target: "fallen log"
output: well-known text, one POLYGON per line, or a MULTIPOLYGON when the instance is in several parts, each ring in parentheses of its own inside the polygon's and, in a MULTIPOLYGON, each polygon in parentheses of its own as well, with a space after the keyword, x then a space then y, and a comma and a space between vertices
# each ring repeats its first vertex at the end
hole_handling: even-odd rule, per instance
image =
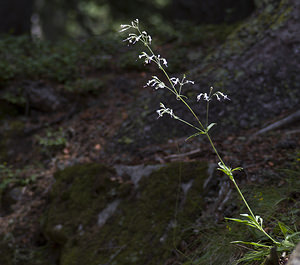
POLYGON ((281 128, 291 123, 296 122, 299 120, 300 120, 300 110, 297 111, 282 119, 273 123, 266 127, 260 130, 254 134, 254 137, 261 134, 265 133, 269 131, 281 128))

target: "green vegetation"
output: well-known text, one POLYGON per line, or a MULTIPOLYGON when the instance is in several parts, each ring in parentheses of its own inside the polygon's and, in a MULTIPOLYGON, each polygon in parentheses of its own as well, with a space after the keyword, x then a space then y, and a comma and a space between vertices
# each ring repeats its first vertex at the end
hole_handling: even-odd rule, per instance
MULTIPOLYGON (((299 234, 300 221, 299 216, 299 202, 297 199, 299 196, 300 182, 297 176, 300 170, 299 166, 292 166, 293 169, 282 171, 276 182, 265 183, 264 185, 268 185, 268 190, 260 185, 253 185, 247 186, 243 189, 243 193, 247 196, 249 202, 257 212, 264 214, 267 230, 271 231, 272 237, 278 240, 282 240, 289 235, 289 240, 292 244, 288 248, 278 247, 278 254, 285 252, 290 253, 294 245, 300 241, 299 234)), ((268 249, 251 246, 244 247, 242 243, 235 245, 230 244, 231 242, 241 238, 251 242, 259 242, 263 243, 267 240, 261 233, 251 228, 245 229, 244 225, 227 221, 228 222, 217 225, 211 225, 207 222, 199 231, 199 237, 194 240, 189 247, 194 249, 189 258, 194 262, 186 262, 185 265, 190 264, 196 265, 207 264, 218 264, 223 265, 230 264, 249 264, 254 265, 262 264, 269 253, 268 249), (240 259, 240 263, 236 261, 240 259)), ((238 207, 241 207, 241 212, 246 210, 236 193, 231 201, 238 202, 238 207)))
POLYGON ((27 168, 19 169, 15 169, 11 166, 10 166, 5 163, 1 164, 0 165, 0 207, 2 203, 2 197, 7 188, 11 188, 17 186, 25 186, 31 183, 35 182, 38 176, 36 174, 32 174, 26 177, 24 173, 28 170, 27 168))
POLYGON ((200 93, 197 97, 197 101, 203 100, 206 101, 206 117, 205 121, 201 121, 197 115, 187 102, 187 98, 183 93, 183 86, 189 84, 194 84, 194 82, 186 79, 185 75, 180 79, 176 77, 171 77, 167 71, 168 64, 167 60, 154 52, 152 48, 152 38, 147 32, 140 29, 139 20, 137 18, 129 24, 121 25, 120 32, 131 31, 128 36, 124 41, 128 41, 128 43, 133 45, 139 42, 142 43, 146 51, 140 52, 139 59, 143 60, 146 65, 152 63, 156 65, 161 72, 165 81, 156 76, 152 76, 152 79, 147 82, 147 86, 153 87, 155 90, 164 89, 172 93, 181 104, 188 109, 194 121, 192 123, 176 115, 173 110, 160 103, 160 108, 156 111, 159 118, 166 114, 172 118, 194 129, 195 133, 185 140, 198 136, 205 136, 217 157, 218 161, 218 169, 226 175, 230 179, 243 203, 245 210, 249 213, 241 214, 241 218, 224 218, 231 221, 251 227, 254 231, 260 235, 259 239, 252 241, 247 241, 237 240, 230 242, 232 243, 252 246, 256 249, 247 253, 246 252, 245 256, 238 260, 237 263, 244 262, 253 262, 255 259, 261 261, 270 253, 271 249, 275 247, 279 253, 292 250, 300 239, 300 232, 295 231, 279 221, 277 222, 281 235, 276 237, 266 230, 263 218, 255 214, 252 208, 246 199, 235 179, 236 171, 244 170, 240 167, 232 168, 227 165, 220 155, 210 135, 210 129, 217 124, 209 122, 209 106, 211 99, 216 98, 219 102, 221 99, 230 100, 227 95, 220 91, 215 91, 212 86, 208 93, 200 93))
POLYGON ((66 145, 67 141, 65 134, 62 128, 58 128, 60 129, 56 131, 49 129, 46 130, 46 134, 44 137, 39 135, 36 136, 36 139, 41 147, 42 148, 41 151, 51 157, 51 155, 52 153, 62 149, 66 145))
POLYGON ((34 80, 45 79, 62 83, 79 78, 92 71, 106 67, 111 63, 111 56, 116 51, 118 46, 114 40, 115 36, 108 35, 100 39, 96 37, 79 41, 60 42, 54 45, 50 42, 37 40, 32 40, 27 37, 11 37, 9 36, 1 38, 0 43, 0 85, 12 80, 29 79, 34 80))

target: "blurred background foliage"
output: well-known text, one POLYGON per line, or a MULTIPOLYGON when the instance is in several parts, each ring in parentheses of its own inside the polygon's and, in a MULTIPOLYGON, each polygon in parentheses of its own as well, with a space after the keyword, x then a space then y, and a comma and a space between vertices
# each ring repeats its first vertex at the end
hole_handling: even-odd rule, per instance
POLYGON ((173 25, 181 21, 189 21, 196 24, 203 23, 213 24, 216 23, 229 23, 238 21, 250 15, 256 8, 269 1, 263 0, 209 0, 129 0, 125 1, 113 0, 33 0, 1 0, 0 7, 0 33, 17 35, 28 34, 40 38, 53 41, 69 38, 78 38, 99 35, 112 30, 118 28, 119 24, 138 18, 152 28, 159 29, 164 33, 169 30, 170 25, 173 25))

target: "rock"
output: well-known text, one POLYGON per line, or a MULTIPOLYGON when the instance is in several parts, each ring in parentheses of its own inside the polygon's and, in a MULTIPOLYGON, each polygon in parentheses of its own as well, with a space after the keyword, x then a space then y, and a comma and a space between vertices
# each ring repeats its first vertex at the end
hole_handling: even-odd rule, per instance
POLYGON ((287 265, 300 265, 300 244, 299 242, 295 249, 292 253, 290 257, 287 265))
POLYGON ((139 182, 140 181, 142 177, 146 177, 150 175, 153 171, 157 170, 163 166, 161 165, 137 165, 133 166, 121 165, 115 165, 114 167, 116 170, 118 175, 124 177, 129 176, 135 187, 137 187, 139 182))
POLYGON ((63 108, 63 107, 66 103, 66 99, 57 93, 54 89, 54 88, 49 85, 42 82, 38 82, 28 81, 23 83, 24 91, 27 97, 29 106, 31 108, 46 112, 51 112, 56 111, 63 108))
POLYGON ((13 205, 19 201, 22 197, 23 191, 23 187, 14 187, 12 188, 7 188, 3 194, 1 200, 1 215, 5 215, 4 216, 13 212, 13 205))
POLYGON ((114 201, 108 204, 106 208, 101 211, 98 215, 98 219, 97 223, 99 227, 102 227, 106 222, 115 212, 117 208, 120 203, 120 200, 114 200, 114 201))
POLYGON ((264 261, 264 265, 279 265, 279 259, 277 253, 277 249, 278 248, 274 247, 272 249, 271 247, 270 253, 265 262, 264 261))
MULTIPOLYGON (((177 228, 179 237, 184 234, 184 229, 188 229, 199 215, 203 204, 203 183, 207 176, 207 167, 205 163, 195 162, 191 163, 174 163, 158 167, 141 165, 117 167, 118 171, 100 164, 89 164, 75 165, 55 173, 56 182, 51 192, 48 210, 44 217, 45 221, 44 232, 50 242, 55 242, 60 254, 59 261, 60 265, 77 264, 102 265, 107 264, 114 265, 134 265, 147 264, 152 265, 161 264, 171 257, 174 246, 173 229, 177 228), (138 172, 137 177, 133 178, 129 175, 138 172), (127 174, 129 176, 127 181, 122 178, 127 174), (183 185, 179 186, 179 176, 183 185), (119 173, 124 173, 121 180, 119 173), (180 208, 176 209, 177 200, 180 208), (132 185, 132 179, 137 185, 132 185)), ((176 244, 182 241, 180 237, 176 244)))
POLYGON ((8 194, 12 201, 16 202, 20 200, 22 196, 23 192, 23 187, 15 187, 11 189, 8 193, 8 194))
POLYGON ((67 100, 61 95, 50 85, 40 81, 22 81, 21 83, 8 87, 1 91, 1 98, 6 101, 16 106, 26 109, 26 112, 33 108, 34 109, 45 112, 51 112, 56 111, 63 108, 67 104, 67 100))

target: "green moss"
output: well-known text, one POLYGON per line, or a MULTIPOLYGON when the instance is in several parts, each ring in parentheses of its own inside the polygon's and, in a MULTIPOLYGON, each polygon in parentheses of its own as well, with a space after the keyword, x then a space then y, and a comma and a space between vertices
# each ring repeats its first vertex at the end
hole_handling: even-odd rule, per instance
POLYGON ((102 165, 93 164, 87 165, 79 165, 66 169, 55 174, 56 183, 54 184, 51 196, 51 203, 46 217, 45 232, 48 237, 62 246, 60 264, 65 265, 90 264, 88 265, 105 264, 131 265, 136 264, 160 264, 172 255, 172 250, 186 235, 188 229, 202 211, 202 192, 203 182, 206 177, 206 164, 200 163, 190 163, 186 164, 174 163, 161 169, 142 179, 136 191, 130 184, 113 182, 110 178, 116 175, 114 171, 102 165), (97 226, 97 216, 107 205, 116 199, 120 201, 116 211, 103 226, 97 226), (189 182, 193 184, 186 196, 178 185, 189 182), (178 201, 178 209, 175 208, 178 201), (176 227, 175 238, 174 231, 176 227))
POLYGON ((92 164, 86 165, 77 165, 58 172, 55 175, 56 183, 54 184, 53 191, 51 194, 51 204, 47 214, 46 231, 47 236, 57 243, 62 244, 77 230, 79 225, 83 225, 84 227, 95 220, 98 212, 105 207, 106 203, 115 196, 109 194, 111 191, 118 186, 115 182, 111 181, 110 178, 115 173, 112 170, 102 165, 92 164))
POLYGON ((289 17, 292 10, 291 6, 284 0, 282 0, 279 5, 274 4, 270 4, 266 6, 264 10, 258 14, 258 16, 252 18, 239 25, 229 36, 224 46, 225 50, 226 51, 222 51, 222 55, 226 54, 228 56, 235 54, 244 52, 250 46, 254 43, 261 37, 262 37, 266 30, 270 29, 274 31, 282 27, 289 17))

